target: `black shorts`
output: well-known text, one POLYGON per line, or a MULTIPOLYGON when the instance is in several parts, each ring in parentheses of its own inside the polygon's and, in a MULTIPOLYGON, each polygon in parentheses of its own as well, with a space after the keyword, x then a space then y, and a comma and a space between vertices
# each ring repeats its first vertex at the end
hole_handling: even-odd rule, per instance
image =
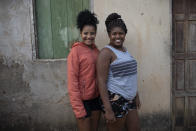
MULTIPOLYGON (((114 113, 116 118, 121 118, 126 115, 127 115, 129 110, 136 109, 136 100, 135 98, 131 101, 125 99, 125 98, 118 94, 110 92, 109 90, 108 92, 109 98, 110 104, 111 102, 112 109, 114 113)), ((101 103, 102 111, 105 112, 104 110, 104 106, 103 105, 101 101, 101 103)))
POLYGON ((84 117, 86 118, 91 116, 91 112, 93 111, 97 111, 100 110, 101 112, 101 107, 100 103, 99 99, 100 101, 100 97, 95 98, 90 100, 85 100, 83 101, 84 107, 86 111, 87 115, 84 117))

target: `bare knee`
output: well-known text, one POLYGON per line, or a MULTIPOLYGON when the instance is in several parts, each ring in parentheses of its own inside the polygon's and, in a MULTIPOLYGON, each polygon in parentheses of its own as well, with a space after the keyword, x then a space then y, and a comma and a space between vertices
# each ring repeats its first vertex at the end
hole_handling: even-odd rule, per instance
POLYGON ((85 118, 77 119, 78 130, 81 131, 91 131, 90 120, 89 116, 88 118, 85 118))
POLYGON ((124 118, 117 118, 117 119, 115 122, 111 123, 107 123, 107 125, 108 131, 122 131, 124 129, 125 125, 125 123, 126 117, 122 117, 124 118))
POLYGON ((126 120, 126 126, 128 130, 129 131, 140 131, 140 129, 139 116, 137 110, 131 110, 130 112, 129 110, 126 120))
POLYGON ((99 122, 101 113, 101 111, 92 111, 90 119, 91 119, 91 130, 93 131, 97 131, 98 129, 99 122))

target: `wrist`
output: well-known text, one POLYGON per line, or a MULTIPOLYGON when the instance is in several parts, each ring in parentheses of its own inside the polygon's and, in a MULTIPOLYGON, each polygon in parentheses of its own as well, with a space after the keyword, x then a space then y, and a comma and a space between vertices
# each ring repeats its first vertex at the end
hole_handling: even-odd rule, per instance
POLYGON ((105 108, 104 111, 107 112, 112 112, 113 111, 112 108, 105 108))

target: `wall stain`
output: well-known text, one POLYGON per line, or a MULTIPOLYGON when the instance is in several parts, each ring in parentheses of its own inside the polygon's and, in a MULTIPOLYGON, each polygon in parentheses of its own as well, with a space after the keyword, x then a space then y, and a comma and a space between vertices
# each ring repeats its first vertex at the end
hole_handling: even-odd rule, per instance
POLYGON ((169 131, 171 128, 171 124, 170 117, 169 113, 163 112, 159 112, 157 113, 150 113, 144 114, 140 116, 140 122, 142 130, 143 131, 169 131))
POLYGON ((29 120, 30 106, 28 103, 31 103, 30 96, 30 89, 29 84, 24 81, 23 82, 23 78, 24 66, 17 63, 11 62, 12 64, 8 66, 8 65, 5 64, 4 60, 1 56, 0 59, 0 91, 2 94, 0 97, 0 107, 4 107, 0 109, 0 130, 11 130, 13 129, 17 131, 19 129, 18 128, 26 130, 27 128, 26 124, 27 125, 31 125, 29 120))

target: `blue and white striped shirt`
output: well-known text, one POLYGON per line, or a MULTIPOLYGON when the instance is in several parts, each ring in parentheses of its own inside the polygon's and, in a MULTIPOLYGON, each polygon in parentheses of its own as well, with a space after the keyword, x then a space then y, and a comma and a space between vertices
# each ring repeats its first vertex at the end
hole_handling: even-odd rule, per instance
POLYGON ((108 45, 104 47, 107 48, 108 48, 113 51, 113 52, 117 57, 117 59, 115 60, 110 64, 108 77, 107 86, 109 91, 122 95, 125 99, 130 100, 131 100, 136 96, 137 88, 137 64, 136 60, 132 57, 128 51, 124 52, 116 49, 109 45, 108 45))

